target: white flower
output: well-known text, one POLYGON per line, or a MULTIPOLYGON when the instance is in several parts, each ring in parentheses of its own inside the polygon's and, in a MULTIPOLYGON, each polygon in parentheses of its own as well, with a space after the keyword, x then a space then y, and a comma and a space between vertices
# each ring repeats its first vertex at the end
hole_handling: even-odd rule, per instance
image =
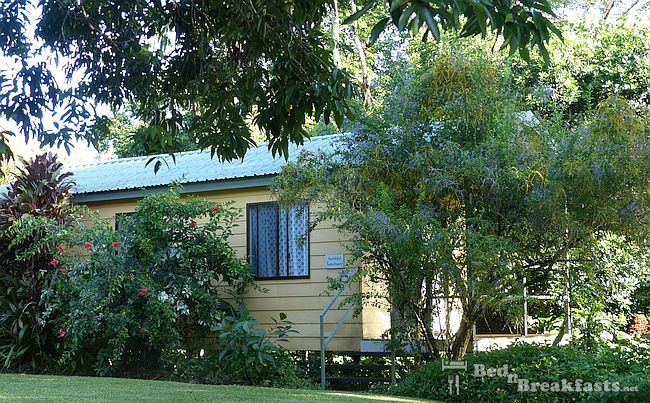
POLYGON ((187 305, 182 301, 178 300, 176 304, 176 310, 180 313, 186 315, 190 314, 189 313, 189 309, 187 305))
POLYGON ((170 297, 165 291, 161 291, 158 296, 158 300, 161 302, 165 302, 169 300, 170 298, 170 297))

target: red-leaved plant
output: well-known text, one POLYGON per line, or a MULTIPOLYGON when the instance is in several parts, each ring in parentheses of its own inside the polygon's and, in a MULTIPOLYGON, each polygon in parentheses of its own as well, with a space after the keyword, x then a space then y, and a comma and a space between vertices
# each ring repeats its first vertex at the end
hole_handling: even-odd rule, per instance
POLYGON ((57 341, 57 331, 47 319, 50 311, 48 301, 51 296, 56 277, 62 272, 61 261, 58 255, 65 251, 65 246, 55 238, 73 222, 68 212, 70 189, 73 183, 70 179, 71 173, 65 171, 56 156, 48 153, 40 155, 30 162, 21 159, 23 166, 19 169, 4 195, 0 197, 0 291, 0 367, 24 370, 29 366, 34 370, 44 364, 57 341))

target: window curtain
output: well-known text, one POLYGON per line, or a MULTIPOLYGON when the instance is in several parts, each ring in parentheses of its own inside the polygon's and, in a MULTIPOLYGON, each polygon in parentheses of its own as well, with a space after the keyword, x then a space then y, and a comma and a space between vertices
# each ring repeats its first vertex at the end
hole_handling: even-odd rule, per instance
POLYGON ((302 204, 297 206, 292 207, 288 212, 287 222, 288 230, 287 246, 289 251, 289 276, 308 276, 309 245, 308 226, 308 209, 307 204, 302 204))
POLYGON ((252 266, 257 277, 264 278, 308 276, 309 255, 308 236, 308 208, 306 203, 288 209, 279 209, 278 204, 263 204, 252 205, 248 208, 249 252, 252 266))
POLYGON ((251 256, 251 263, 256 272, 256 276, 264 278, 277 276, 276 270, 278 259, 278 211, 277 206, 270 204, 262 204, 253 206, 249 210, 249 225, 251 237, 250 248, 249 252, 251 256))

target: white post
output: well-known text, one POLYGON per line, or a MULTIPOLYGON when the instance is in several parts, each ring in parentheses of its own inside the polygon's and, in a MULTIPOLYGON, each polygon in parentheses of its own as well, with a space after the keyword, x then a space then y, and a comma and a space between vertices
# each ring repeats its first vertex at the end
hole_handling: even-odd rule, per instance
POLYGON ((523 305, 523 318, 524 336, 528 336, 528 326, 527 319, 528 321, 528 316, 527 283, 527 279, 525 276, 523 279, 523 286, 524 284, 523 293, 523 300, 524 298, 523 305))

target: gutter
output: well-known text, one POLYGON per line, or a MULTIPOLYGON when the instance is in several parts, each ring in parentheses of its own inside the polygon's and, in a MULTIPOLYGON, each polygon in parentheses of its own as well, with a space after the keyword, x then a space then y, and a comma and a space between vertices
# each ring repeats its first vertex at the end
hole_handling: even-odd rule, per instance
MULTIPOLYGON (((205 182, 182 184, 181 194, 189 194, 216 191, 259 187, 270 186, 275 175, 267 175, 262 176, 205 182)), ((148 195, 166 192, 169 188, 169 184, 137 189, 112 190, 96 192, 73 194, 72 201, 76 203, 88 203, 142 198, 148 195)))

